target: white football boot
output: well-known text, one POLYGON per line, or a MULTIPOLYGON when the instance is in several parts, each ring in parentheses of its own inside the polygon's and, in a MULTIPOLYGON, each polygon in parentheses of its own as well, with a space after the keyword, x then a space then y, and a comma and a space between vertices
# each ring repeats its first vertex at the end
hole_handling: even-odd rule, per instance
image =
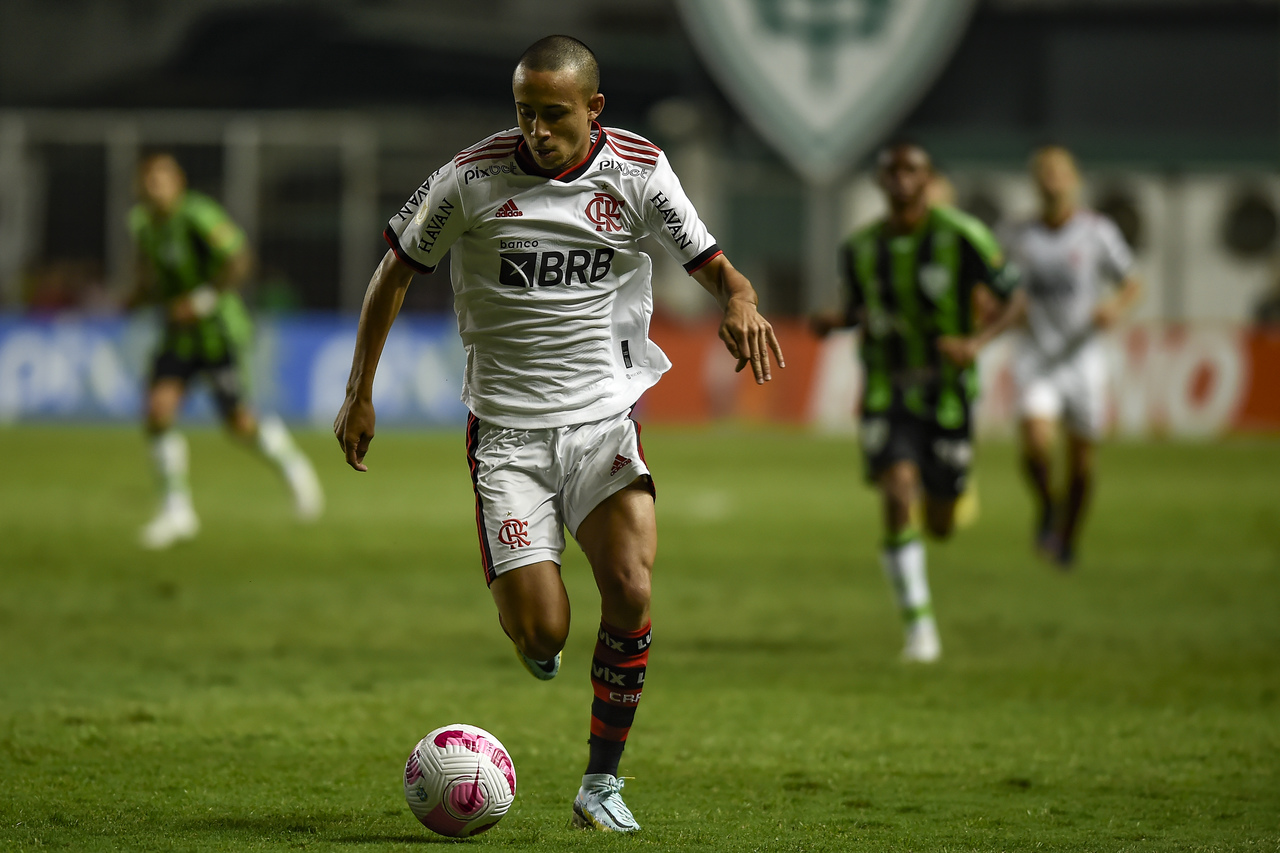
POLYGON ((558 652, 551 660, 541 661, 528 657, 516 645, 515 649, 519 660, 526 670, 537 679, 547 681, 556 677, 560 668, 562 653, 558 652))
POLYGON ((624 783, 624 779, 608 774, 585 774, 580 789, 573 803, 573 815, 569 826, 575 828, 624 833, 639 831, 640 827, 620 796, 624 783))
POLYGON ((189 540, 196 536, 200 526, 198 518, 189 501, 167 501, 159 513, 140 531, 140 545, 147 550, 164 550, 179 542, 189 540))
POLYGON ((902 653, 902 659, 907 662, 916 663, 932 663, 939 659, 941 652, 941 645, 935 620, 930 615, 913 619, 908 625, 905 634, 905 643, 902 653))

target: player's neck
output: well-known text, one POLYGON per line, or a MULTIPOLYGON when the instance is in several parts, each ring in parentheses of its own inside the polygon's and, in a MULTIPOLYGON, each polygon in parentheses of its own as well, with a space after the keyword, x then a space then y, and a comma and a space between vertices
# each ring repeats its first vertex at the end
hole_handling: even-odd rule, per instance
POLYGON ((1076 214, 1076 206, 1070 202, 1065 202, 1060 204, 1051 204, 1045 207, 1042 213, 1042 221, 1050 228, 1057 229, 1066 224, 1076 214))
POLYGON ((897 209, 891 208, 887 221, 889 232, 896 234, 908 234, 916 231, 929 215, 929 205, 923 201, 917 204, 913 204, 897 209))

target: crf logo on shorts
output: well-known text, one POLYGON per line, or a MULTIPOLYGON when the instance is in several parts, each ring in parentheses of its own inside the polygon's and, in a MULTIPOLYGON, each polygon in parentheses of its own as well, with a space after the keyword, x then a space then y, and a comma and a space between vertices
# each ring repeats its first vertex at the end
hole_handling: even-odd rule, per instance
POLYGON ((506 519, 502 523, 497 537, 500 544, 508 546, 513 550, 519 547, 530 546, 530 541, 528 535, 528 522, 516 519, 506 519))
POLYGON ((597 232, 621 231, 621 209, 624 205, 623 201, 615 198, 607 193, 597 192, 588 203, 585 209, 587 217, 596 227, 597 232))

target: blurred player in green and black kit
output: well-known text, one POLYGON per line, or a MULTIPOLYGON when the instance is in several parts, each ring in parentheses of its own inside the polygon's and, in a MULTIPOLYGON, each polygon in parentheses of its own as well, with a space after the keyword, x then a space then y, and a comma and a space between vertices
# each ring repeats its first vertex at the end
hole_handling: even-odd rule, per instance
POLYGON ((938 659, 941 649, 928 586, 924 547, 911 510, 921 489, 924 494, 924 526, 933 537, 945 538, 954 530, 956 501, 964 492, 973 456, 970 406, 976 394, 975 358, 986 343, 1017 321, 1022 313, 1022 297, 992 235, 979 221, 950 207, 930 205, 928 190, 933 171, 928 153, 916 144, 900 143, 887 146, 878 157, 878 183, 888 202, 889 215, 852 234, 841 251, 849 291, 846 311, 814 316, 813 329, 823 335, 840 326, 861 329, 860 354, 864 370, 860 433, 868 479, 876 483, 883 497, 885 532, 882 562, 906 622, 905 660, 928 662, 938 659), (973 297, 982 290, 990 291, 1001 307, 991 322, 978 329, 973 297))
POLYGON ((141 531, 141 545, 159 550, 196 535, 199 525, 188 487, 188 450, 186 440, 173 426, 190 381, 201 376, 209 379, 220 414, 233 437, 255 448, 280 471, 293 493, 296 513, 301 520, 313 520, 323 511, 323 494, 313 468, 277 416, 257 420, 244 400, 245 353, 252 330, 246 309, 236 290, 251 270, 251 258, 243 232, 214 200, 187 189, 185 173, 172 155, 161 153, 146 157, 139 166, 137 183, 140 201, 130 212, 129 227, 137 244, 139 279, 127 305, 157 303, 165 313, 161 343, 153 358, 144 419, 163 496, 158 513, 141 531))

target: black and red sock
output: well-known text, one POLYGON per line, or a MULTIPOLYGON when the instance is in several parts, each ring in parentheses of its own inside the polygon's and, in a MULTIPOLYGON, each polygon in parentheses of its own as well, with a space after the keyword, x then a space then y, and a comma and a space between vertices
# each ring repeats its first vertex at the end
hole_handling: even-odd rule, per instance
POLYGON ((639 630, 625 631, 617 629, 602 621, 592 662, 592 684, 595 696, 592 705, 590 755, 587 774, 605 773, 616 776, 620 760, 636 711, 644 683, 651 637, 651 625, 647 624, 639 630))

